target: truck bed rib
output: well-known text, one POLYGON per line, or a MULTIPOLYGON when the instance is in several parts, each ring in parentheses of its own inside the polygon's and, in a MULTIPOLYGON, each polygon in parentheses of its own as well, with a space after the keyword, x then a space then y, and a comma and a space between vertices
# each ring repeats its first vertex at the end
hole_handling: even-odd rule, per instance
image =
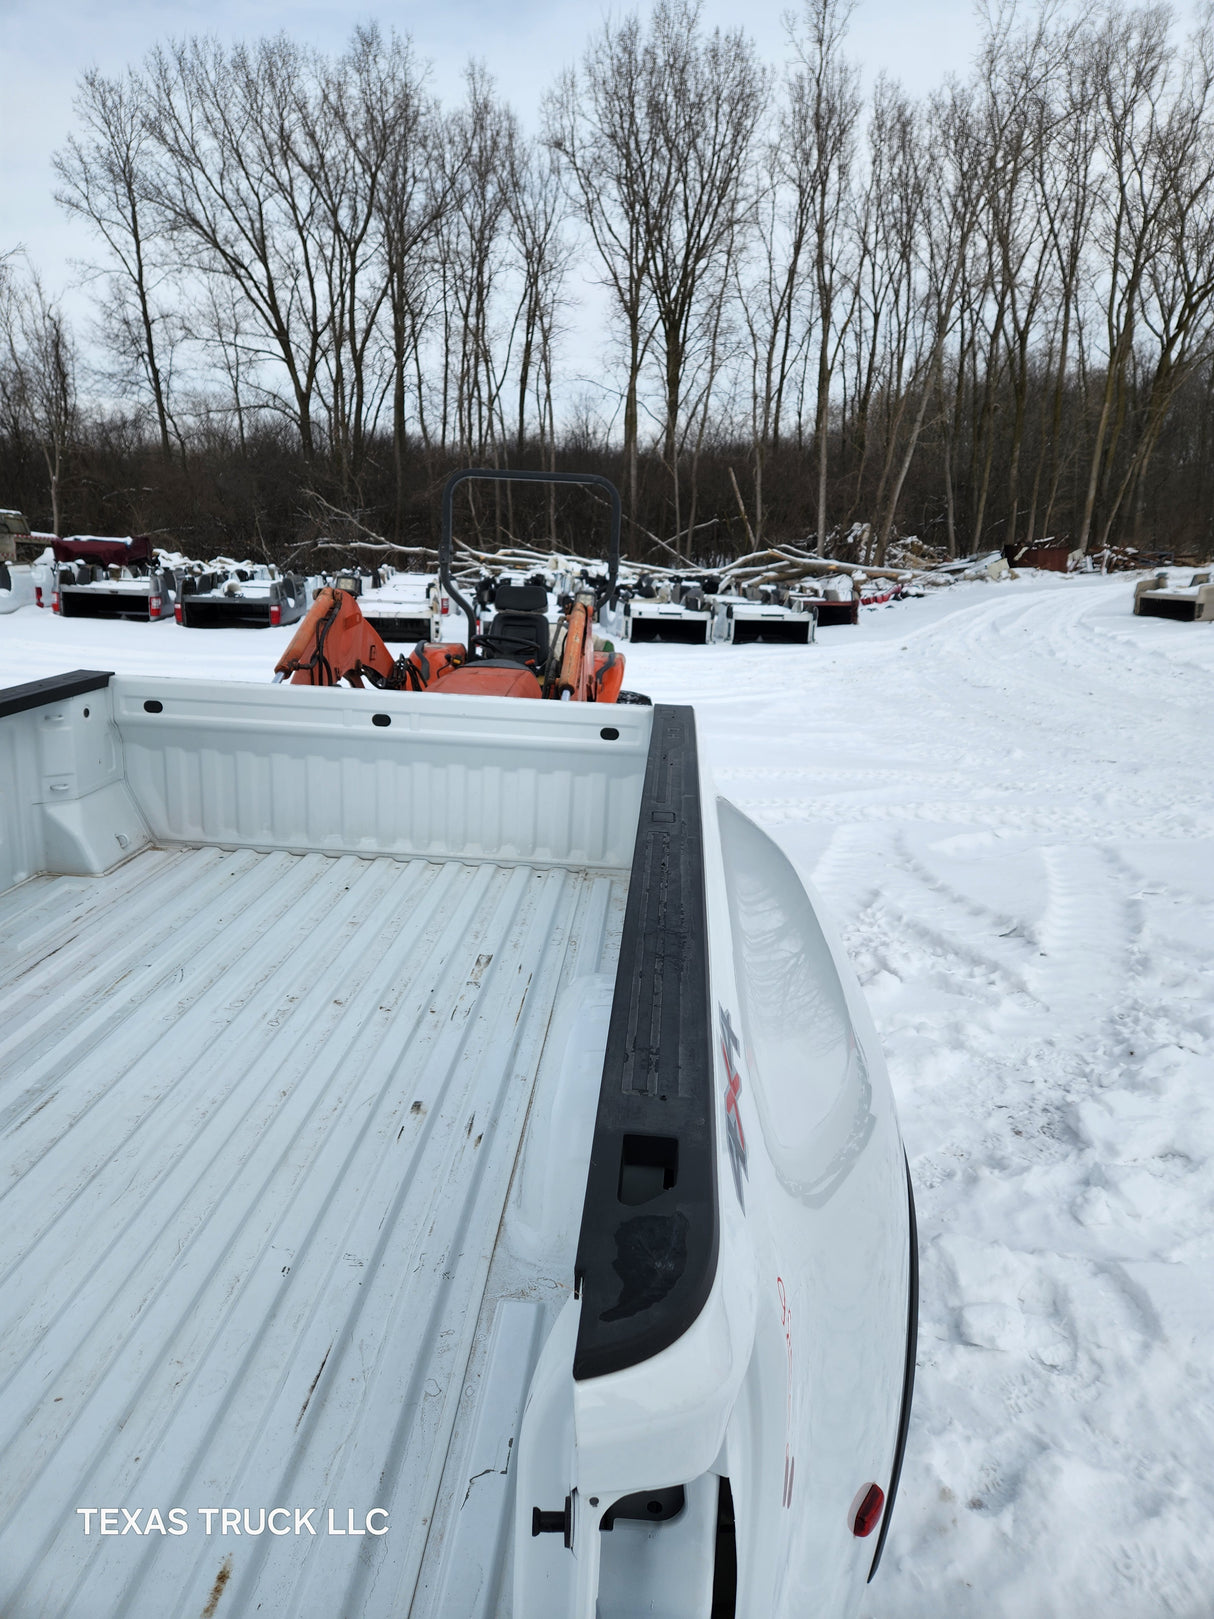
POLYGON ((407 1615, 455 1417, 504 1203, 556 994, 576 974, 614 969, 626 879, 545 867, 203 849, 149 850, 103 879, 37 878, 2 896, 0 1095, 0 1610, 9 1618, 103 1619, 263 1613, 282 1616, 407 1615), (185 1508, 189 1529, 183 1536, 84 1536, 77 1507, 185 1508), (313 1510, 316 1538, 206 1534, 199 1508, 313 1510), (340 1530, 375 1506, 389 1511, 389 1533, 378 1538, 327 1535, 329 1507, 340 1530))

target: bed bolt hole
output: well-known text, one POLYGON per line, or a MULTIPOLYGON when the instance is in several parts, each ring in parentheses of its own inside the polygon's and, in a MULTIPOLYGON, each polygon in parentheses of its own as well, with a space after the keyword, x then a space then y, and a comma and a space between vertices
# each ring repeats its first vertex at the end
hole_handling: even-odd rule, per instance
POLYGON ((150 699, 144 701, 143 707, 146 712, 156 714, 161 713, 163 709, 163 704, 158 700, 150 699))
POLYGON ((620 734, 618 728, 607 726, 600 729, 600 737, 605 740, 612 741, 617 740, 620 734))
POLYGON ((392 722, 390 715, 380 713, 372 715, 372 722, 375 726, 380 727, 390 726, 392 722))
POLYGON ((620 1203, 629 1206, 637 1206, 650 1201, 676 1185, 678 1176, 678 1138, 628 1134, 623 1137, 617 1194, 620 1203))

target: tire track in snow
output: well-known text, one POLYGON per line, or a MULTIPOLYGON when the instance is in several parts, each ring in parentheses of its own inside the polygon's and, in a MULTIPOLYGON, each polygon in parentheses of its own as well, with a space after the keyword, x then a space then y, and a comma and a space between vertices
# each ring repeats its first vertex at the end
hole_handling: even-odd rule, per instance
POLYGON ((1032 976, 1038 996, 1055 1017, 1087 1021, 1108 1015, 1124 979, 1132 932, 1123 898, 1118 895, 1107 856, 1097 847, 1052 845, 1041 850, 1049 885, 1047 909, 1038 930, 1040 945, 1037 969, 1032 976))
POLYGON ((1010 995, 1021 995, 1041 1004, 1030 978, 1035 942, 1032 931, 1012 914, 996 912, 940 880, 908 849, 905 838, 898 836, 894 846, 900 861, 883 887, 884 898, 901 914, 904 925, 938 955, 950 954, 969 968, 985 975, 991 988, 1010 995))
MULTIPOLYGON (((1192 1330, 1183 1279, 1212 1266, 1214 1116, 1201 1106, 1201 1073, 1214 1095, 1214 1018, 1193 987, 1210 954, 1196 947, 1191 960, 1138 903, 1143 881, 1119 856, 1120 845, 1208 837, 1214 805, 1194 718, 1191 676, 1161 678, 1153 656, 1116 659, 1091 618, 1113 594, 1105 585, 994 603, 922 633, 904 686, 883 693, 898 710, 897 746, 971 773, 954 802, 914 771, 877 771, 867 806, 811 792, 762 805, 772 826, 860 821, 870 839, 848 832, 852 847, 885 854, 877 889, 846 930, 887 1048, 920 1191, 924 1299, 919 1392, 904 1491, 887 1553, 894 1567, 864 1611, 877 1619, 1011 1619, 1101 1611, 1118 1619, 1207 1618, 1214 1573, 1203 1524, 1214 1503, 1207 1458, 1214 1443, 1209 1357, 1177 1355, 1192 1330), (963 862, 938 879, 904 834, 931 821, 1013 836, 1015 848, 1036 850, 1046 876, 1045 911, 1004 938, 1007 908, 972 893, 963 862), (1001 992, 1009 963, 1032 995, 1001 992), (947 689, 949 725, 942 739, 939 690, 947 689), (957 1238, 970 1245, 966 1263, 957 1266, 957 1238), (1011 765, 1008 740, 1028 755, 1011 765)), ((880 711, 875 682, 855 686, 857 708, 880 711)))

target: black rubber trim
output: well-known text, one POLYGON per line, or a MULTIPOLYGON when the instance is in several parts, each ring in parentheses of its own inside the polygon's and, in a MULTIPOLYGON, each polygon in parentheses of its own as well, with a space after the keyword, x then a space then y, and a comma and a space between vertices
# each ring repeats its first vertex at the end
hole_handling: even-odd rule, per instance
POLYGON ((908 1160, 906 1170, 909 1223, 908 1319, 902 1399, 892 1471, 878 1539, 867 1580, 871 1582, 877 1572, 888 1532, 903 1465, 912 1407, 916 1365, 918 1325, 919 1289, 919 1264, 916 1210, 908 1160))
POLYGON ((576 1279, 582 1305, 572 1373, 577 1381, 607 1375, 648 1359, 675 1342, 697 1318, 709 1295, 716 1272, 719 1234, 713 1110, 714 1095, 702 828, 694 712, 690 707, 655 706, 576 1262, 576 1279), (646 1173, 645 1157, 674 1168, 646 1173))
POLYGON ((669 617, 629 617, 629 640, 637 644, 652 642, 702 645, 708 642, 709 621, 669 617))
POLYGON ((813 621, 809 614, 804 614, 795 619, 778 620, 744 619, 734 618, 733 645, 763 644, 808 645, 813 621))
POLYGON ((107 687, 114 672, 77 670, 71 672, 0 690, 0 717, 40 708, 76 696, 107 687))
POLYGON ((1197 598, 1182 598, 1155 596, 1145 593, 1140 598, 1138 612, 1140 616, 1153 616, 1185 622, 1197 622, 1197 598))

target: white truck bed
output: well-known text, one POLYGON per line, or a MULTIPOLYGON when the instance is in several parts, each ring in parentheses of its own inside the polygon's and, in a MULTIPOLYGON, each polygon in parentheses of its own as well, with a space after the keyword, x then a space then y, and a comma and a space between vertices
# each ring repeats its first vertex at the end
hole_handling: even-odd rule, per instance
POLYGON ((622 879, 556 868, 199 848, 144 851, 104 878, 36 877, 0 898, 5 1089, 0 1334, 0 1605, 6 1615, 199 1615, 218 1590, 220 1614, 397 1615, 409 1612, 478 1326, 493 1322, 485 1283, 555 998, 573 974, 612 970, 626 891, 622 879), (169 1508, 199 1502, 240 1508, 313 1507, 317 1538, 206 1534, 195 1509, 185 1536, 85 1535, 76 1507, 169 1508), (338 1529, 380 1507, 393 1529, 381 1538, 327 1535, 329 1506, 338 1529))
POLYGON ((644 759, 644 713, 611 745, 593 715, 522 714, 537 734, 562 731, 554 753, 483 742, 475 769, 447 764, 447 735, 484 704, 394 702, 395 730, 376 731, 361 693, 304 694, 172 682, 114 684, 10 718, 0 768, 0 851, 17 883, 0 895, 0 1604, 5 1619, 196 1619, 199 1614, 352 1617, 494 1613, 503 1587, 509 1440, 547 1327, 567 1295, 602 1053, 588 1052, 582 1166, 561 1281, 504 1253, 503 1218, 546 1042, 564 1053, 582 1039, 588 1001, 604 1035, 629 879, 622 859, 644 759), (374 738, 376 794, 335 796, 328 820, 348 852, 300 848, 330 773, 366 767, 374 738), (590 828, 570 811, 570 769, 612 774, 619 809, 590 828), (94 838, 130 837, 131 789, 155 839, 105 874, 88 874, 94 838), (182 1507, 188 1532, 104 1535, 76 1510, 126 1507, 144 1528, 182 1507), (237 1535, 199 1512, 287 1507, 291 1534, 237 1535), (554 813, 546 842, 528 859, 517 834, 539 770, 554 813), (275 738, 272 777, 260 777, 257 706, 311 722, 275 738), (245 717, 236 752, 220 751, 219 714, 245 717), (208 750, 192 790, 182 764, 199 736, 208 750), (342 1534, 378 1507, 383 1536, 342 1534), (475 1522, 476 1569, 464 1553, 460 1517, 475 1522), (109 750, 121 714, 127 779, 109 750), (374 824, 381 852, 354 853, 374 824), (65 855, 81 875, 45 875, 65 855), (477 855, 450 854, 452 836, 477 855))
POLYGON ((0 692, 0 1612, 4 1619, 703 1619, 852 1619, 877 1562, 905 1441, 914 1363, 913 1221, 892 1099, 874 1038, 794 868, 755 825, 705 791, 691 710, 74 673, 0 692))

